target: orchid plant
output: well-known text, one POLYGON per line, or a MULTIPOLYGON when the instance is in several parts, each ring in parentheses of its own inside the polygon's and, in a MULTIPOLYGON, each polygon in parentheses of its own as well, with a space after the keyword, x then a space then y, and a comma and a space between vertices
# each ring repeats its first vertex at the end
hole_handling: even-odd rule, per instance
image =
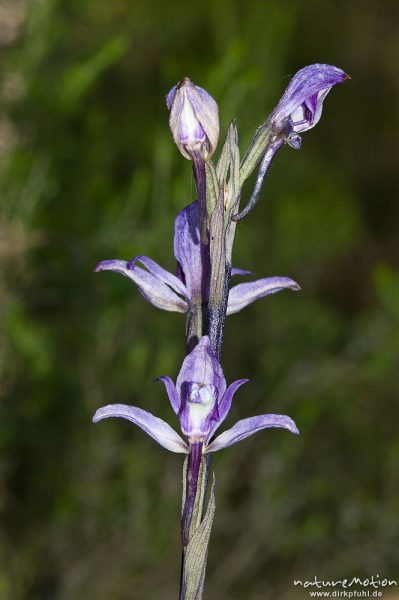
POLYGON ((169 123, 173 138, 182 155, 192 162, 197 191, 197 200, 182 210, 175 219, 174 252, 177 263, 176 274, 171 273, 147 256, 139 255, 128 261, 117 259, 101 261, 95 271, 111 270, 120 273, 131 280, 145 299, 157 308, 186 314, 186 354, 175 383, 166 375, 158 377, 165 387, 172 408, 178 419, 183 437, 165 421, 140 407, 116 404, 99 408, 93 417, 94 422, 113 417, 125 418, 138 426, 167 450, 187 455, 184 467, 183 505, 181 522, 182 562, 179 600, 201 600, 203 592, 209 541, 215 509, 215 476, 207 499, 206 492, 211 471, 211 455, 265 428, 282 428, 296 434, 298 430, 293 420, 286 415, 264 414, 245 418, 215 437, 216 432, 228 415, 236 390, 249 380, 241 378, 227 386, 220 362, 225 318, 260 298, 287 289, 298 292, 300 286, 289 277, 277 276, 258 279, 230 286, 232 276, 248 276, 252 273, 230 266, 237 222, 243 219, 255 206, 271 163, 283 144, 298 150, 301 146, 301 134, 315 126, 320 119, 325 98, 332 87, 349 78, 342 70, 330 65, 316 64, 305 67, 296 73, 272 113, 256 131, 250 146, 240 161, 236 124, 232 121, 216 166, 211 160, 219 138, 218 105, 209 94, 186 77, 167 94, 166 103, 170 113, 169 123), (244 181, 258 168, 254 189, 244 209, 239 210, 244 181))

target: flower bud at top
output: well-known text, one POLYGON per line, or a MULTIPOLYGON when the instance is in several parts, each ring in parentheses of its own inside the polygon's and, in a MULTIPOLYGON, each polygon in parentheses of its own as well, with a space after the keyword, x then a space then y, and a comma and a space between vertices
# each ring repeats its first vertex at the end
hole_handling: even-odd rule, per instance
POLYGON ((193 82, 187 77, 171 89, 166 98, 166 103, 170 113, 169 126, 175 142, 183 156, 192 160, 192 154, 198 152, 205 161, 212 155, 217 145, 219 134, 219 127, 218 106, 214 99, 203 89, 193 84, 193 82))
POLYGON ((296 149, 300 148, 301 139, 299 134, 313 128, 318 122, 322 113, 323 103, 325 98, 334 85, 341 83, 350 78, 344 71, 331 65, 321 64, 314 64, 303 68, 295 74, 281 99, 269 118, 273 128, 289 145, 296 149))

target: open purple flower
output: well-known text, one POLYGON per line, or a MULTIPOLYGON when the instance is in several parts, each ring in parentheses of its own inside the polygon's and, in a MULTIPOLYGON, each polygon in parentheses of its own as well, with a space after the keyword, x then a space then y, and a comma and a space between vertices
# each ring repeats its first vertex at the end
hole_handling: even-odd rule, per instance
MULTIPOLYGON (((137 256, 130 261, 118 260, 106 260, 99 263, 96 268, 95 272, 107 270, 118 272, 132 280, 146 300, 155 306, 164 310, 185 313, 190 309, 192 303, 207 302, 207 292, 203 283, 209 280, 209 255, 204 253, 204 249, 200 242, 199 231, 199 214, 198 203, 194 202, 181 211, 175 221, 174 251, 177 262, 177 275, 172 274, 148 257, 144 256, 137 256)), ((296 282, 287 277, 271 277, 240 284, 232 288, 229 293, 227 314, 233 314, 259 298, 287 289, 297 291, 301 288, 296 282)), ((232 275, 249 275, 248 271, 233 268, 232 275)))
POLYGON ((283 134, 286 142, 297 150, 300 146, 301 140, 299 134, 308 130, 315 126, 321 117, 323 104, 325 98, 334 85, 341 83, 349 78, 345 72, 335 66, 324 64, 313 64, 300 69, 294 76, 285 91, 281 99, 269 117, 269 121, 272 125, 274 130, 283 134))
POLYGON ((350 77, 343 71, 335 66, 324 64, 313 64, 300 69, 291 80, 282 97, 264 125, 271 129, 272 134, 261 161, 254 189, 248 202, 244 209, 237 214, 233 216, 233 220, 238 221, 244 218, 255 206, 271 164, 279 149, 286 143, 296 150, 301 148, 301 138, 300 134, 314 127, 321 117, 324 100, 334 85, 344 82, 350 77))
POLYGON ((263 429, 270 428, 283 428, 297 434, 298 430, 293 420, 289 416, 269 414, 256 416, 238 421, 235 425, 211 441, 215 432, 225 419, 230 409, 233 397, 238 388, 249 380, 245 379, 237 380, 227 387, 221 366, 211 351, 209 337, 204 335, 195 348, 184 360, 175 384, 167 375, 159 378, 164 384, 173 409, 179 419, 182 432, 187 439, 187 443, 163 420, 140 408, 121 404, 108 405, 97 410, 93 419, 94 423, 106 418, 115 417, 124 418, 136 424, 161 445, 172 452, 181 453, 188 453, 191 446, 201 444, 202 453, 213 452, 234 444, 263 429))

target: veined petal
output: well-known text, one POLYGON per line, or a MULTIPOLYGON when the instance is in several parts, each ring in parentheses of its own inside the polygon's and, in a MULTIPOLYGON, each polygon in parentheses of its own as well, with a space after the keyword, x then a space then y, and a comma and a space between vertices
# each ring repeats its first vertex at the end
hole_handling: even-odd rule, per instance
POLYGON ((343 82, 349 78, 342 69, 326 64, 313 64, 303 68, 295 74, 269 119, 276 131, 285 131, 288 143, 292 142, 293 147, 299 148, 300 138, 297 134, 308 130, 316 125, 321 115, 323 102, 330 89, 335 85, 343 82))
POLYGON ((175 413, 178 414, 180 408, 181 402, 180 397, 177 391, 174 383, 169 376, 162 376, 158 378, 157 377, 156 381, 161 381, 164 383, 170 402, 175 413))
POLYGON ((227 315, 236 313, 249 304, 267 295, 276 293, 285 289, 290 289, 294 291, 299 291, 301 288, 296 282, 289 278, 276 276, 276 277, 265 278, 250 282, 239 284, 230 289, 229 294, 227 311, 227 315))
MULTIPOLYGON (((199 299, 202 297, 205 302, 209 291, 203 289, 204 285, 209 279, 210 267, 209 250, 209 246, 204 246, 200 244, 199 221, 199 206, 197 200, 180 212, 175 220, 174 251, 175 256, 178 263, 178 275, 185 285, 187 298, 194 299, 199 299)), ((253 274, 249 271, 233 267, 231 274, 245 276, 253 274)))
POLYGON ((180 212, 175 221, 174 249, 174 253, 184 277, 184 283, 187 290, 187 294, 190 299, 201 299, 202 296, 206 302, 207 290, 203 289, 204 284, 209 278, 210 267, 209 256, 209 248, 201 244, 199 230, 199 206, 197 200, 180 212))
POLYGON ((233 267, 231 271, 231 275, 234 276, 234 275, 245 276, 252 275, 252 272, 247 270, 245 270, 238 268, 233 267))
POLYGON ((134 269, 137 262, 141 262, 146 268, 149 272, 172 288, 173 290, 187 299, 187 291, 186 286, 182 283, 180 279, 162 267, 151 258, 141 255, 132 259, 128 264, 129 269, 134 269))
POLYGON ((239 379, 229 385, 220 401, 218 406, 219 410, 219 416, 220 420, 219 424, 224 421, 231 407, 233 397, 237 390, 243 385, 249 381, 249 379, 239 379))
POLYGON ((211 438, 216 430, 225 419, 230 411, 231 406, 233 397, 236 392, 241 386, 249 381, 249 379, 240 379, 230 384, 221 398, 218 404, 218 420, 213 426, 207 438, 207 442, 211 438))
POLYGON ((206 453, 213 452, 225 448, 238 442, 261 430, 268 428, 284 428, 298 435, 299 432, 294 422, 290 417, 283 415, 278 415, 270 414, 256 416, 245 419, 239 421, 230 429, 217 436, 213 442, 206 448, 206 453))
POLYGON ((164 421, 148 412, 137 407, 121 404, 108 405, 97 410, 93 418, 93 422, 96 423, 100 420, 113 417, 126 419, 137 425, 161 445, 168 450, 178 453, 188 453, 188 446, 178 434, 164 421))
MULTIPOLYGON (((134 282, 145 299, 155 306, 164 310, 185 313, 188 308, 188 302, 174 291, 161 279, 152 273, 139 267, 134 263, 116 259, 114 260, 106 260, 99 263, 94 272, 109 270, 120 273, 130 279, 134 282)), ((169 277, 174 277, 171 273, 169 277)))
POLYGON ((211 351, 209 336, 203 336, 190 354, 186 356, 184 360, 176 382, 176 390, 182 399, 186 391, 185 387, 187 383, 196 383, 205 386, 213 386, 217 391, 218 398, 225 392, 226 387, 226 383, 221 366, 211 351))

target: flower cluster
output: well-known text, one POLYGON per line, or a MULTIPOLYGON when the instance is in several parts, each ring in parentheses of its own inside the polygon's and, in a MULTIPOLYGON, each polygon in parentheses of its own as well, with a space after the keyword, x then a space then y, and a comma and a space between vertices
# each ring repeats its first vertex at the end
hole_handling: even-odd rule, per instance
MULTIPOLYGON (((212 436, 228 414, 235 391, 248 379, 237 380, 226 389, 226 383, 221 366, 211 351, 209 337, 204 335, 197 345, 185 359, 175 385, 169 377, 165 376, 159 378, 165 385, 172 406, 179 419, 182 432, 187 438, 188 444, 165 422, 144 410, 137 407, 117 404, 104 407, 95 412, 94 422, 111 417, 122 417, 136 424, 164 447, 175 452, 188 452, 190 443, 201 442, 203 453, 212 452, 233 444, 264 428, 273 427, 283 427, 297 434, 296 426, 289 417, 277 415, 261 415, 239 421, 233 428, 220 435, 210 443, 212 436)), ((198 202, 193 202, 176 217, 175 228, 174 249, 177 262, 177 275, 171 274, 147 256, 137 256, 130 261, 116 260, 101 261, 95 271, 110 270, 121 273, 133 281, 143 296, 153 305, 168 311, 189 312, 194 302, 202 299, 204 283, 209 280, 209 255, 202 251, 199 233, 199 215, 198 202)), ((229 292, 227 314, 233 314, 259 298, 285 289, 300 290, 299 284, 287 277, 269 277, 233 286, 229 292)), ((233 269, 234 275, 249 275, 248 271, 233 269)))
POLYGON ((163 447, 172 452, 187 454, 184 496, 181 524, 183 555, 180 598, 202 598, 208 544, 214 509, 214 486, 212 486, 206 511, 204 505, 210 465, 209 454, 237 443, 263 429, 283 428, 297 435, 298 430, 293 420, 286 415, 262 414, 240 420, 222 433, 216 433, 229 413, 235 393, 248 379, 239 379, 227 386, 220 361, 225 319, 260 298, 287 289, 298 292, 300 286, 288 277, 277 276, 258 279, 230 286, 231 275, 249 276, 251 272, 231 267, 232 250, 237 222, 248 214, 256 203, 271 163, 280 148, 287 144, 298 150, 302 144, 300 134, 314 127, 320 119, 324 101, 331 88, 349 78, 342 70, 330 65, 314 64, 302 69, 294 76, 274 110, 257 130, 249 147, 241 161, 236 123, 232 121, 216 167, 210 159, 216 148, 219 136, 218 106, 209 94, 186 77, 169 92, 165 100, 170 113, 169 124, 173 138, 181 154, 191 161, 197 190, 197 199, 181 211, 175 220, 174 253, 177 262, 176 273, 171 273, 147 256, 139 255, 129 261, 117 259, 101 261, 95 271, 115 271, 130 279, 145 299, 157 308, 187 314, 186 354, 176 381, 165 375, 158 378, 164 385, 172 408, 178 419, 183 437, 164 420, 139 407, 120 404, 111 404, 98 409, 93 418, 94 422, 113 417, 126 419, 138 426, 163 447), (244 181, 258 168, 255 185, 245 208, 238 212, 244 181))
MULTIPOLYGON (((239 421, 230 429, 212 439, 216 431, 228 414, 235 391, 248 380, 240 379, 227 387, 222 369, 212 349, 208 335, 202 335, 194 348, 184 359, 176 384, 167 376, 159 377, 164 383, 173 409, 178 417, 186 442, 164 421, 141 408, 118 404, 105 406, 97 411, 94 417, 95 422, 108 417, 123 417, 139 426, 165 448, 174 452, 188 453, 192 444, 201 444, 202 453, 209 453, 233 444, 264 428, 281 427, 299 433, 290 417, 279 415, 261 415, 239 421)), ((176 275, 169 272, 149 257, 140 255, 129 261, 116 259, 101 261, 95 271, 111 270, 122 274, 132 281, 147 301, 160 309, 190 314, 195 305, 207 305, 209 299, 212 264, 207 238, 202 236, 204 202, 204 182, 197 178, 198 199, 181 211, 175 220, 174 252, 177 263, 176 275)), ((348 78, 342 70, 330 65, 315 64, 306 67, 297 72, 264 125, 269 132, 255 188, 248 205, 240 215, 247 214, 256 201, 271 161, 284 142, 299 150, 301 142, 300 134, 315 126, 320 119, 324 100, 332 87, 348 78)), ((174 140, 182 154, 195 163, 197 177, 200 172, 198 164, 209 160, 216 147, 219 135, 218 106, 212 97, 186 77, 170 91, 165 100, 170 113, 170 127, 174 140)), ((225 311, 227 315, 237 312, 261 297, 286 289, 298 291, 300 286, 289 277, 274 276, 235 285, 229 291, 225 311)), ((232 268, 231 275, 251 275, 248 271, 232 268)), ((251 145, 244 159, 251 155, 251 145)), ((260 159, 255 153, 254 163, 260 159)))

